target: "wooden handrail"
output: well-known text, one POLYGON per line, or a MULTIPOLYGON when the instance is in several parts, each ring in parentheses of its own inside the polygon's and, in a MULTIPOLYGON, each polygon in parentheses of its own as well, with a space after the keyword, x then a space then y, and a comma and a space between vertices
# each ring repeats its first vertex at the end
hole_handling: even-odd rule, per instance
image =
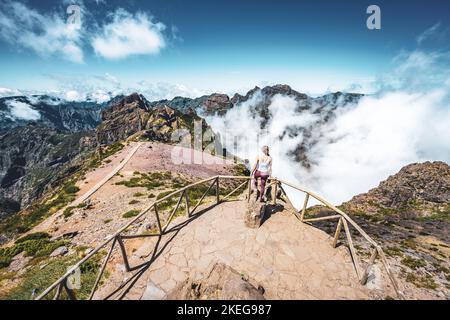
MULTIPOLYGON (((290 210, 303 222, 306 223, 331 219, 339 219, 332 246, 335 248, 342 226, 344 226, 358 278, 361 283, 365 284, 370 269, 375 260, 376 256, 379 256, 399 298, 403 297, 399 289, 396 281, 390 270, 387 260, 380 246, 354 221, 345 213, 315 193, 307 189, 296 186, 288 182, 273 177, 269 177, 270 184, 275 184, 275 188, 279 187, 286 198, 285 202, 291 206, 290 210), (361 272, 359 263, 348 226, 348 223, 359 232, 362 237, 374 247, 370 260, 363 273, 361 272), (324 205, 338 214, 332 216, 308 219, 304 219, 307 204, 310 196, 314 198, 324 205), (305 193, 305 201, 299 218, 300 212, 296 211, 288 197, 282 185, 288 186, 298 191, 305 193)), ((84 263, 112 242, 111 247, 102 265, 88 299, 92 299, 99 282, 113 251, 115 244, 118 243, 122 253, 125 265, 129 268, 125 247, 121 238, 122 233, 146 214, 153 209, 156 216, 159 233, 153 236, 163 236, 170 224, 171 220, 177 211, 184 196, 187 207, 189 202, 187 191, 191 188, 201 184, 213 181, 204 193, 201 198, 191 211, 187 208, 187 217, 192 216, 197 208, 201 203, 213 186, 216 185, 216 204, 225 201, 234 193, 243 187, 248 182, 245 181, 220 200, 219 197, 220 179, 228 180, 249 180, 249 191, 250 189, 251 177, 247 176, 237 176, 217 175, 196 182, 174 191, 155 201, 145 208, 135 217, 98 246, 72 267, 62 276, 39 295, 36 299, 39 300, 47 296, 53 289, 57 288, 56 299, 59 297, 61 289, 65 287, 67 278, 78 268, 84 263), (162 227, 157 205, 166 200, 181 193, 176 205, 169 216, 164 226, 162 227)), ((138 237, 147 235, 135 235, 138 237)))

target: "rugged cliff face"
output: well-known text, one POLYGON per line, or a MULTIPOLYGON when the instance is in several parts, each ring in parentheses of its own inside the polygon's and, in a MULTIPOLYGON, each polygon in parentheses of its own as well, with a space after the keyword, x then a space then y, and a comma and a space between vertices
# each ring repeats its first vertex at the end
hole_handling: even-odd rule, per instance
POLYGON ((133 134, 143 129, 145 123, 148 118, 148 112, 150 108, 148 101, 141 95, 135 93, 131 95, 123 98, 121 100, 102 111, 102 122, 97 129, 97 138, 99 143, 104 144, 109 144, 128 137, 133 134))
POLYGON ((176 97, 171 100, 163 100, 150 103, 155 107, 167 106, 180 112, 184 114, 190 115, 197 114, 204 116, 217 115, 224 115, 227 111, 233 107, 233 103, 229 97, 224 94, 215 93, 213 94, 193 99, 181 97, 176 97))
MULTIPOLYGON (((381 182, 379 186, 363 194, 357 195, 351 200, 341 205, 342 209, 349 214, 366 232, 382 246, 405 289, 405 293, 408 298, 417 299, 434 297, 450 299, 449 293, 450 267, 449 259, 450 255, 450 166, 442 162, 427 162, 407 165, 396 174, 381 182)), ((365 240, 354 233, 354 239, 359 254, 368 257, 370 251, 365 240)), ((308 208, 308 215, 317 216, 332 214, 328 209, 321 207, 308 208)), ((336 222, 321 222, 314 224, 332 235, 336 227, 336 222)))
POLYGON ((104 144, 108 144, 125 139, 137 133, 144 139, 162 142, 170 142, 172 137, 172 133, 178 130, 184 129, 192 134, 194 126, 194 121, 204 121, 196 115, 195 111, 184 108, 186 114, 172 108, 168 105, 160 103, 152 105, 142 96, 136 93, 124 98, 103 111, 102 116, 103 121, 96 131, 99 143, 104 144))
POLYGON ((23 127, 17 127, 0 137, 0 204, 0 217, 15 212, 40 197, 51 185, 72 172, 75 168, 84 151, 88 150, 93 147, 88 141, 92 134, 87 132, 73 133, 64 133, 58 130, 38 125, 29 124, 23 127))
POLYGON ((403 218, 414 218, 429 217, 442 214, 450 216, 450 168, 445 162, 427 162, 421 163, 411 164, 403 168, 396 174, 381 182, 379 186, 364 194, 356 196, 350 201, 342 205, 350 211, 361 212, 371 215, 390 213, 403 218))

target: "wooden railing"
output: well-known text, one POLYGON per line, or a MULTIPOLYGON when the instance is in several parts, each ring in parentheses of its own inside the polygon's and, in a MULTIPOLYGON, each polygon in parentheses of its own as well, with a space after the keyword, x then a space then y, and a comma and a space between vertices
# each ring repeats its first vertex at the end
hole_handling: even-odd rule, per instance
MULTIPOLYGON (((234 194, 244 187, 248 186, 246 199, 250 199, 251 189, 251 179, 247 176, 225 176, 221 175, 208 178, 191 184, 173 192, 153 202, 134 218, 69 269, 66 273, 41 293, 36 299, 39 300, 50 297, 50 293, 54 291, 53 300, 59 299, 65 290, 68 299, 76 299, 76 295, 68 282, 69 277, 87 261, 104 249, 109 249, 101 265, 94 283, 90 291, 89 300, 93 298, 103 276, 108 262, 117 244, 120 250, 126 271, 132 271, 124 243, 126 239, 145 237, 161 237, 169 232, 168 228, 183 201, 187 218, 191 219, 197 214, 197 210, 211 190, 215 190, 213 206, 227 200, 234 194), (157 232, 153 233, 128 235, 124 233, 148 214, 154 214, 157 225, 157 232), (164 222, 157 206, 174 196, 178 196, 178 201, 164 222), (202 184, 206 184, 209 186, 191 210, 188 190, 202 184), (243 181, 227 194, 220 198, 220 180, 230 180, 243 181)), ((288 208, 302 222, 306 223, 316 221, 332 219, 339 219, 332 246, 336 246, 342 225, 345 231, 357 276, 362 284, 366 283, 370 269, 378 254, 399 298, 403 298, 396 281, 390 270, 388 263, 381 247, 360 228, 349 216, 319 196, 310 191, 295 186, 287 182, 275 178, 271 178, 268 185, 273 187, 273 193, 272 202, 276 205, 278 190, 284 195, 288 208), (362 273, 359 260, 352 241, 349 225, 355 228, 374 248, 368 264, 362 273), (314 198, 338 214, 326 217, 304 219, 309 197, 314 198), (292 204, 282 185, 288 186, 306 194, 303 209, 299 213, 292 204)))
MULTIPOLYGON (((355 270, 357 276, 361 284, 366 285, 369 274, 377 256, 379 256, 386 273, 390 280, 398 298, 403 299, 403 295, 398 286, 398 284, 390 268, 386 257, 382 249, 361 227, 344 212, 313 192, 306 189, 294 185, 288 182, 274 178, 270 184, 275 186, 274 194, 276 195, 278 188, 284 196, 288 205, 288 209, 303 223, 309 223, 328 220, 337 220, 337 224, 332 243, 332 247, 336 247, 343 226, 345 234, 355 270), (362 268, 359 258, 354 245, 352 235, 350 231, 350 226, 354 228, 370 246, 371 250, 370 258, 367 264, 362 268), (312 218, 305 218, 308 202, 311 197, 315 199, 320 203, 333 211, 335 214, 327 216, 312 218), (283 185, 287 186, 297 191, 304 192, 305 196, 302 209, 298 212, 293 205, 283 187, 283 185)), ((273 196, 272 198, 275 204, 277 197, 273 196)))

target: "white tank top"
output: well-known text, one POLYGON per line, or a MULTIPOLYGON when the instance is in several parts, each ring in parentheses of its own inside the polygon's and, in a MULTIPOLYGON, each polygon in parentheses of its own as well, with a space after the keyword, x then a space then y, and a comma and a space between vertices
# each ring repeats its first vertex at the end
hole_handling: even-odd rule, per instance
POLYGON ((259 160, 258 165, 258 171, 266 173, 269 171, 269 162, 264 162, 261 160, 259 160))

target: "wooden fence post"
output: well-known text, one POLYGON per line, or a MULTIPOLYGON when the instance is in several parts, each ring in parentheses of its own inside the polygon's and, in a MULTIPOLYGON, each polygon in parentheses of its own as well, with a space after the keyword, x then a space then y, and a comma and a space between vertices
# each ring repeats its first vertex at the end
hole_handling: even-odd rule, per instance
POLYGON ((252 178, 250 177, 248 184, 248 191, 247 202, 250 202, 250 200, 252 189, 252 178))
POLYGON ((163 232, 160 219, 159 214, 157 209, 157 205, 155 203, 154 208, 154 210, 156 218, 159 231, 160 235, 164 234, 163 233, 163 232))
POLYGON ((304 220, 304 216, 306 211, 306 208, 308 203, 309 197, 309 193, 306 193, 306 194, 303 207, 302 210, 301 216, 300 219, 302 221, 304 220))
POLYGON ((354 247, 352 237, 346 220, 344 218, 343 221, 344 228, 347 238, 348 243, 353 261, 353 262, 358 279, 359 281, 361 278, 361 273, 359 261, 356 251, 354 247))
POLYGON ((342 220, 343 218, 341 217, 338 222, 337 227, 335 233, 335 234, 333 241, 333 245, 332 243, 333 248, 336 248, 340 233, 342 226, 342 220))
POLYGON ((273 187, 272 199, 273 197, 272 201, 273 205, 276 205, 277 201, 278 186, 278 182, 279 181, 275 180, 274 189, 273 187))
POLYGON ((123 241, 119 233, 116 238, 120 248, 124 262, 125 268, 128 273, 131 270, 127 256, 126 249, 124 245, 123 241))
POLYGON ((360 282, 363 286, 364 285, 367 283, 368 278, 371 268, 374 263, 378 253, 376 248, 375 247, 372 251, 372 253, 369 261, 361 278, 360 282))
POLYGON ((107 263, 109 260, 113 251, 114 247, 115 247, 116 239, 114 239, 112 243, 111 247, 100 269, 95 282, 92 289, 89 297, 88 300, 92 300, 93 297, 98 285, 106 267, 107 263))
POLYGON ((70 288, 69 287, 67 283, 67 278, 63 280, 63 286, 68 296, 69 300, 77 300, 75 295, 72 289, 70 288))
POLYGON ((219 177, 217 177, 216 184, 216 203, 219 204, 220 202, 220 196, 219 177))
POLYGON ((188 192, 188 188, 185 192, 185 198, 186 214, 189 219, 190 217, 190 212, 189 203, 188 192))

